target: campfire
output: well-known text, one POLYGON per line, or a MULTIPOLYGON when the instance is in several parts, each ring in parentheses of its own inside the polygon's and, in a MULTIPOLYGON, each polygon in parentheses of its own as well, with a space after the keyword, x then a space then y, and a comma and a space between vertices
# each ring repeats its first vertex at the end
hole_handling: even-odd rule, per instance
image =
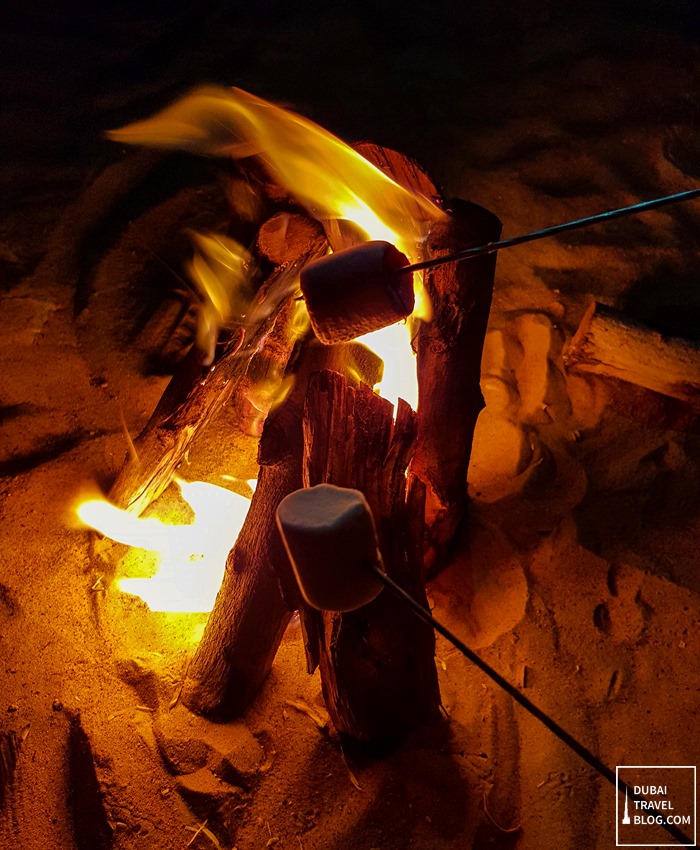
MULTIPOLYGON (((535 639, 529 630, 521 647, 503 643, 527 614, 537 628, 571 606, 574 586, 592 612, 584 626, 620 645, 623 623, 642 641, 657 584, 641 582, 630 563, 613 563, 600 573, 601 557, 583 557, 570 516, 583 502, 588 484, 580 432, 598 423, 606 405, 634 409, 646 425, 691 434, 697 428, 700 357, 695 342, 663 334, 592 298, 568 334, 556 310, 503 311, 489 324, 501 223, 494 213, 470 201, 444 197, 422 166, 402 153, 368 142, 349 145, 304 117, 237 89, 203 88, 149 119, 109 133, 116 144, 180 152, 225 161, 227 221, 218 231, 187 230, 193 254, 181 272, 185 306, 174 326, 189 329, 168 381, 137 432, 122 417, 120 456, 107 486, 77 489, 71 524, 88 552, 82 576, 89 576, 85 621, 105 642, 105 663, 124 687, 124 707, 91 716, 71 694, 52 700, 51 722, 65 722, 70 817, 76 848, 161 847, 168 817, 186 831, 182 846, 231 848, 250 838, 257 788, 275 773, 275 807, 295 807, 295 774, 279 772, 289 761, 267 716, 269 693, 279 693, 275 724, 299 723, 326 748, 318 757, 328 778, 337 769, 365 812, 382 799, 381 765, 409 763, 412 782, 424 758, 430 781, 445 789, 451 810, 461 807, 455 757, 477 775, 481 797, 468 800, 474 846, 514 847, 521 830, 517 814, 494 788, 488 753, 498 751, 514 777, 520 746, 536 753, 520 781, 534 788, 586 780, 586 804, 595 805, 591 783, 600 775, 617 785, 613 766, 624 755, 609 740, 595 741, 562 710, 561 700, 581 687, 527 660, 535 639), (117 726, 140 746, 150 796, 131 791, 126 775, 136 757, 104 744, 117 726), (545 563, 570 572, 570 581, 548 600, 528 592, 542 577, 545 563), (486 249, 464 262, 436 262, 472 245, 486 249), (538 752, 548 753, 556 767, 539 779, 538 752), (502 688, 486 692, 483 671, 502 688), (577 755, 561 757, 560 740, 577 755), (368 763, 380 773, 362 777, 368 763)), ((0 738, 0 806, 20 783, 30 726, 17 723, 0 738)), ((286 839, 311 848, 320 810, 293 811, 286 839)), ((629 673, 618 656, 600 691, 612 703, 629 673)), ((285 839, 265 817, 257 818, 260 846, 283 846, 285 839)), ((665 455, 654 445, 654 462, 679 471, 684 457, 675 442, 665 455)), ((596 664, 607 671, 606 648, 590 641, 596 664)), ((425 823, 433 830, 431 806, 416 804, 425 823)), ((12 599, 0 583, 0 600, 12 616, 12 599)), ((448 841, 458 840, 461 828, 450 822, 448 841)), ((314 754, 296 771, 315 771, 314 754)), ((573 677, 587 674, 578 661, 568 672, 573 677)))
MULTIPOLYGON (((255 428, 260 428, 259 479, 243 524, 201 526, 213 563, 230 548, 223 581, 201 641, 190 663, 179 699, 192 711, 221 720, 244 713, 266 678, 293 611, 301 617, 308 673, 320 668, 327 708, 337 733, 380 748, 398 742, 407 732, 440 717, 433 634, 392 600, 383 597, 356 613, 320 614, 302 600, 274 522, 280 500, 299 489, 325 483, 362 491, 378 526, 379 548, 388 573, 425 605, 424 579, 443 567, 467 506, 466 478, 474 429, 481 408, 480 365, 493 284, 494 257, 432 269, 420 275, 400 274, 403 266, 470 244, 496 241, 501 223, 486 210, 457 200, 446 205, 424 171, 400 154, 368 144, 353 149, 310 122, 241 91, 198 91, 151 120, 111 134, 117 140, 180 147, 252 160, 258 191, 266 193, 270 215, 259 225, 253 256, 230 237, 197 236, 198 256, 192 268, 202 300, 198 337, 126 461, 109 495, 112 503, 93 501, 79 506, 81 519, 114 539, 147 549, 160 549, 167 527, 156 518, 135 519, 168 485, 207 420, 223 405, 245 398, 256 407, 255 428)), ((155 591, 178 578, 173 553, 190 560, 198 553, 198 520, 191 526, 169 528, 161 569, 153 579, 121 579, 121 591, 139 593, 156 610, 177 610, 177 597, 186 597, 179 610, 192 610, 192 591, 155 591)), ((192 582, 205 565, 196 561, 179 569, 192 582)), ((189 491, 203 484, 181 483, 189 491)))

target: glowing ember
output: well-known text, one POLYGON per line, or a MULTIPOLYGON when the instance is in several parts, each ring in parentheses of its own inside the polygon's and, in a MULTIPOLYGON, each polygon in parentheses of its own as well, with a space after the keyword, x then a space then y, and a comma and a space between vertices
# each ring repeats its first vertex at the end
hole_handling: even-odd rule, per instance
MULTIPOLYGON (((428 199, 404 189, 342 141, 311 121, 238 89, 231 90, 208 87, 199 89, 151 119, 111 132, 110 137, 117 141, 187 149, 198 153, 242 157, 256 154, 274 181, 285 188, 318 220, 342 219, 351 221, 365 233, 367 239, 390 241, 412 261, 419 259, 420 245, 429 227, 445 214, 428 199)), ((408 327, 382 329, 362 339, 384 359, 385 365, 381 394, 395 402, 400 395, 415 407, 417 403, 415 364, 408 327)), ((416 290, 416 318, 429 319, 430 307, 419 274, 414 279, 416 290)))
POLYGON ((165 517, 140 518, 101 499, 83 502, 76 511, 83 523, 115 541, 155 553, 155 575, 147 578, 121 577, 117 583, 123 592, 140 596, 153 611, 208 612, 212 608, 222 579, 228 554, 242 526, 250 504, 249 499, 213 484, 177 480, 182 496, 194 513, 194 521, 187 525, 174 525, 165 517))

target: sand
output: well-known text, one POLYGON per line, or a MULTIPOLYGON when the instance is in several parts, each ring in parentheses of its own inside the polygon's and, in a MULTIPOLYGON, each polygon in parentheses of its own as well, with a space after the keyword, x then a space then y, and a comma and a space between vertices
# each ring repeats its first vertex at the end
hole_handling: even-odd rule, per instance
MULTIPOLYGON (((700 175, 698 30, 691 4, 616 4, 614 9, 533 2, 517 10, 504 3, 457 11, 444 2, 413 16, 391 3, 236 11, 223 7, 116 12, 108 21, 98 11, 36 12, 16 6, 7 33, 0 239, 2 337, 0 468, 0 734, 0 846, 10 848, 292 848, 304 850, 607 848, 615 843, 615 791, 439 638, 436 652, 446 722, 414 735, 383 760, 343 751, 327 726, 317 675, 306 676, 298 622, 289 628, 271 675, 245 717, 231 724, 211 725, 172 705, 205 617, 154 614, 111 582, 126 547, 101 541, 78 526, 72 511, 81 494, 109 486, 126 453, 124 426, 133 434, 146 422, 181 355, 193 318, 181 315, 187 228, 223 229, 229 216, 226 183, 216 162, 123 149, 104 141, 101 131, 149 113, 198 81, 234 84, 292 106, 349 139, 369 138, 417 157, 446 191, 493 209, 510 235, 691 187, 700 175)), ((663 398, 620 382, 566 374, 562 354, 590 300, 608 303, 663 332, 698 339, 700 203, 694 202, 502 253, 481 374, 487 406, 479 419, 470 472, 470 524, 453 563, 428 589, 436 615, 608 764, 698 764, 698 429, 681 428, 663 398)), ((236 436, 231 417, 222 416, 182 476, 253 478, 254 439, 236 436)))

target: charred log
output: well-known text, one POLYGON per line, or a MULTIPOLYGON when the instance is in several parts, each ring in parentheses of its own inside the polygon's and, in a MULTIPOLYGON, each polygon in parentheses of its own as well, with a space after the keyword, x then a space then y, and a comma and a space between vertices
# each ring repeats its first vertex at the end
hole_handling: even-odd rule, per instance
MULTIPOLYGON (((496 257, 492 254, 466 261, 426 270, 425 286, 432 303, 432 321, 420 323, 417 341, 419 400, 418 442, 411 469, 426 485, 426 567, 432 574, 443 566, 456 531, 465 514, 467 502, 467 475, 474 431, 478 415, 484 405, 480 385, 482 352, 491 303, 496 257)), ((428 239, 428 252, 431 257, 448 254, 457 246, 479 245, 499 240, 502 224, 492 213, 477 205, 458 200, 450 203, 450 218, 433 226, 428 239)))
MULTIPOLYGON (((467 502, 467 474, 476 419, 484 404, 480 386, 481 358, 493 287, 496 256, 487 255, 476 259, 425 271, 424 284, 431 302, 432 320, 419 323, 416 343, 419 392, 419 427, 417 448, 411 469, 426 485, 426 521, 425 566, 433 574, 443 566, 456 531, 465 514, 467 502)), ((450 204, 449 215, 432 226, 426 242, 426 255, 430 257, 451 253, 458 247, 481 244, 498 240, 502 224, 493 214, 477 205, 457 200, 450 204)), ((401 154, 369 143, 363 143, 355 148, 400 184, 442 205, 440 194, 434 184, 417 163, 401 154)), ((333 245, 333 235, 329 233, 329 240, 333 245)))

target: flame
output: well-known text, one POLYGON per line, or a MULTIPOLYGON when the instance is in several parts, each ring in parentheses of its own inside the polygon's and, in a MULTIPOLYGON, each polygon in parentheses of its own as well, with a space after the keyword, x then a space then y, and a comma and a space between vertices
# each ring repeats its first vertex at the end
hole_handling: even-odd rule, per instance
POLYGON ((373 239, 410 243, 421 240, 426 226, 443 216, 442 211, 426 198, 406 190, 342 141, 312 121, 274 105, 240 89, 201 87, 154 117, 108 133, 112 140, 171 148, 182 148, 209 155, 229 154, 235 157, 259 154, 262 163, 276 181, 290 191, 317 219, 347 219, 353 221, 373 239))
MULTIPOLYGON (((207 155, 256 156, 275 182, 284 187, 318 220, 346 219, 353 222, 368 240, 383 240, 393 243, 412 261, 420 260, 420 247, 429 227, 445 214, 427 198, 403 188, 349 146, 314 122, 241 90, 205 87, 198 89, 152 118, 111 132, 108 136, 117 141, 183 149, 207 155)), ((415 408, 417 404, 416 372, 408 327, 383 329, 361 338, 384 359, 385 367, 381 393, 395 402, 400 395, 415 408)), ((430 314, 429 300, 423 288, 421 276, 416 274, 413 279, 416 290, 416 318, 428 319, 430 314)))
POLYGON ((197 345, 206 355, 203 365, 211 365, 214 359, 215 347, 220 327, 234 317, 240 317, 245 314, 253 297, 250 281, 250 255, 241 245, 231 238, 218 234, 193 233, 192 237, 195 244, 195 254, 189 265, 189 271, 201 298, 197 330, 197 345))
POLYGON ((155 552, 154 566, 155 574, 149 578, 121 576, 116 583, 121 591, 141 597, 152 611, 193 612, 208 612, 212 608, 223 577, 227 556, 242 526, 250 504, 249 499, 227 489, 203 482, 188 482, 177 479, 182 497, 194 514, 194 522, 184 525, 172 524, 172 517, 139 518, 135 514, 121 510, 103 499, 92 499, 79 504, 76 513, 83 523, 115 541, 144 550, 155 552))

